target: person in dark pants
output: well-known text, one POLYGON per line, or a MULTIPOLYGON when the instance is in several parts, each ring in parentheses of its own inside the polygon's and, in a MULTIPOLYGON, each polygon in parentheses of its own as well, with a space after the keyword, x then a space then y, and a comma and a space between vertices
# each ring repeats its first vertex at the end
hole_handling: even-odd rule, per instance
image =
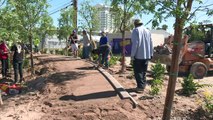
POLYGON ((100 65, 102 67, 104 63, 106 65, 104 66, 107 70, 109 66, 109 60, 108 62, 109 58, 108 57, 110 52, 110 48, 108 38, 107 39, 106 34, 103 30, 101 33, 101 36, 99 44, 99 58, 101 59, 99 67, 100 65))
POLYGON ((22 69, 23 64, 24 52, 25 47, 22 43, 21 45, 21 42, 17 42, 19 43, 14 44, 11 49, 13 59, 11 60, 13 60, 12 64, 13 62, 14 74, 14 83, 20 82, 19 83, 23 82, 23 67, 22 69), (18 74, 19 72, 20 79, 18 82, 18 74))
POLYGON ((8 68, 8 58, 9 50, 8 46, 7 46, 5 41, 1 41, 0 48, 0 57, 2 65, 2 76, 4 80, 7 76, 8 68))
POLYGON ((138 19, 137 18, 134 22, 134 25, 135 27, 132 32, 131 39, 132 45, 131 56, 131 60, 133 64, 134 75, 137 83, 136 92, 143 92, 146 86, 146 74, 148 66, 148 63, 151 58, 152 58, 153 54, 153 45, 150 31, 148 30, 143 26, 142 27, 143 23, 138 19))

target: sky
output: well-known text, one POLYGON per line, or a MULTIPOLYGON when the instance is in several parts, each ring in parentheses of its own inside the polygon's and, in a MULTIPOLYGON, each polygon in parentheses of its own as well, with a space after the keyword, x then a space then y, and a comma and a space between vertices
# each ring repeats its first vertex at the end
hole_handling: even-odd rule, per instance
MULTIPOLYGON (((58 26, 58 18, 60 17, 60 13, 61 12, 55 12, 61 9, 62 8, 63 8, 71 3, 72 0, 48 0, 48 2, 50 5, 49 10, 48 8, 49 15, 50 13, 54 13, 50 16, 52 17, 54 21, 54 25, 57 26, 58 26)), ((173 34, 174 30, 173 25, 175 21, 175 19, 173 18, 169 18, 161 23, 159 27, 160 27, 164 24, 168 25, 168 29, 167 31, 172 34, 173 34)), ((199 14, 196 14, 196 19, 198 22, 202 22, 204 20, 211 20, 213 23, 213 16, 210 17, 205 15, 205 13, 200 13, 199 11, 199 14)), ((146 26, 146 23, 151 20, 153 16, 152 14, 146 15, 145 14, 141 16, 143 17, 141 18, 146 27, 150 29, 152 28, 152 26, 151 24, 147 24, 146 26)), ((93 0, 92 5, 100 4, 104 4, 106 1, 109 5, 110 4, 109 0, 93 0)), ((204 5, 213 4, 213 0, 203 0, 203 4, 204 3, 206 4, 204 5)), ((80 8, 80 4, 85 0, 78 0, 78 9, 80 8)), ((191 9, 195 9, 198 5, 199 4, 193 4, 193 8, 191 9)), ((211 6, 211 9, 213 9, 213 6, 211 6)), ((140 18, 136 16, 135 18, 140 18)))

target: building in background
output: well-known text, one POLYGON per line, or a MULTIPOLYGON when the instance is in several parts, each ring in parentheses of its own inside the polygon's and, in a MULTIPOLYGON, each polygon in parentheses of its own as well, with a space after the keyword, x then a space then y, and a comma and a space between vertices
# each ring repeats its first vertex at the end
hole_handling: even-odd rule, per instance
POLYGON ((66 47, 66 40, 59 40, 57 36, 55 35, 51 36, 47 36, 44 40, 41 41, 43 42, 40 42, 40 46, 39 46, 41 50, 42 43, 44 45, 44 47, 43 45, 44 49, 61 49, 66 47))
POLYGON ((98 17, 99 15, 100 25, 98 31, 105 31, 110 33, 113 32, 114 27, 113 20, 114 22, 112 14, 110 12, 110 6, 108 6, 101 4, 97 4, 95 7, 99 10, 98 17))

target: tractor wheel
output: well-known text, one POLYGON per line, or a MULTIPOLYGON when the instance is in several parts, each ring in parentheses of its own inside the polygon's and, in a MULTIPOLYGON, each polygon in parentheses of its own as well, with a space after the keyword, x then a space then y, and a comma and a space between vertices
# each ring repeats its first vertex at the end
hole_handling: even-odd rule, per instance
POLYGON ((190 72, 195 79, 200 79, 204 77, 207 73, 207 67, 204 63, 200 62, 197 62, 193 64, 192 65, 190 69, 190 72))
POLYGON ((170 70, 171 66, 167 65, 166 64, 166 69, 169 74, 170 70))

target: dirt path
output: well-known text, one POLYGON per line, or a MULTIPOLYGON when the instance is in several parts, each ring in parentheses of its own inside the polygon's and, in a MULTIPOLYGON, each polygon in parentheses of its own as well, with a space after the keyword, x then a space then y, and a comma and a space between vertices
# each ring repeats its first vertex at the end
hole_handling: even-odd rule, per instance
MULTIPOLYGON (((36 65, 43 65, 50 69, 48 73, 42 75, 33 79, 32 78, 27 81, 28 82, 29 90, 21 94, 4 98, 4 105, 0 107, 0 120, 121 120, 142 120, 146 118, 146 115, 139 108, 133 109, 130 100, 121 100, 117 94, 108 82, 103 76, 103 75, 93 68, 93 66, 83 60, 73 59, 69 57, 55 56, 46 56, 44 55, 37 58, 43 61, 36 65)), ((42 68, 41 66, 40 69, 40 74, 42 68)), ((44 73, 45 69, 42 70, 44 73)))

